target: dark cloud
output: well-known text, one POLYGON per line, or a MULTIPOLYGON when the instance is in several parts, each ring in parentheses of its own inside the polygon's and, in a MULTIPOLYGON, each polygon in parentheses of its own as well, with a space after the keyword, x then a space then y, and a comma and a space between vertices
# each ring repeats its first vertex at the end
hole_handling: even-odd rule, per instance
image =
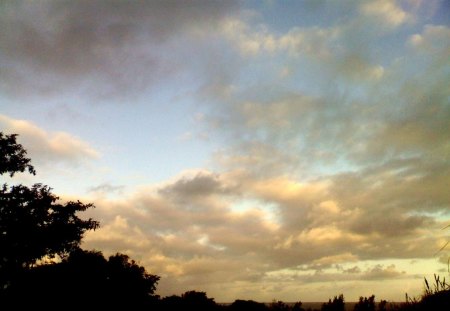
POLYGON ((364 273, 361 277, 362 279, 367 280, 378 280, 396 278, 405 276, 406 272, 397 270, 395 265, 390 265, 386 267, 383 267, 385 266, 379 264, 370 269, 364 273))
POLYGON ((67 90, 74 92, 87 92, 98 95, 112 93, 117 95, 150 88, 179 70, 182 65, 183 36, 190 36, 191 32, 208 30, 212 32, 222 18, 231 13, 236 7, 235 2, 211 1, 191 1, 187 3, 179 1, 144 1, 134 2, 93 0, 95 1, 2 1, 0 24, 2 30, 0 37, 1 89, 11 96, 55 93, 67 90))
POLYGON ((343 270, 344 273, 354 274, 358 274, 361 273, 361 269, 357 266, 354 266, 354 267, 346 269, 343 270))
POLYGON ((202 196, 206 196, 214 194, 218 192, 223 192, 222 186, 220 182, 215 175, 207 174, 202 174, 200 173, 192 178, 187 178, 185 177, 161 189, 160 193, 168 196, 169 197, 174 196, 189 197, 202 196))
POLYGON ((126 186, 120 185, 113 185, 109 183, 103 183, 99 185, 91 187, 88 189, 88 192, 101 193, 122 193, 125 187, 126 186))

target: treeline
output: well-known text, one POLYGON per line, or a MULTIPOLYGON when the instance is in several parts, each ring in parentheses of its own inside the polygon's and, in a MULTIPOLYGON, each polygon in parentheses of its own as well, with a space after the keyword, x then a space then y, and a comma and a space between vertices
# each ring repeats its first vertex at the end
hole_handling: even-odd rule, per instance
MULTIPOLYGON (((234 311, 306 311, 301 302, 287 304, 281 301, 265 304, 249 300, 238 300, 227 306, 218 304, 204 292, 188 291, 180 296, 175 295, 162 298, 155 293, 160 277, 149 273, 125 254, 117 254, 106 258, 100 251, 87 251, 80 248, 81 239, 86 231, 98 229, 99 223, 92 219, 82 220, 77 214, 95 206, 91 204, 84 204, 78 201, 61 204, 58 197, 53 194, 50 187, 38 183, 30 187, 19 185, 9 186, 5 183, 0 188, 0 310, 144 310, 186 310, 209 311, 227 310, 234 311)), ((376 304, 374 296, 361 298, 354 307, 354 311, 377 310, 450 310, 450 287, 436 276, 434 285, 430 286, 426 280, 426 292, 421 299, 409 299, 401 305, 389 305, 385 300, 376 304)), ((0 132, 0 175, 8 174, 12 177, 17 173, 26 171, 35 175, 35 170, 26 156, 26 150, 16 142, 16 135, 6 135, 0 132)), ((320 311, 345 311, 344 295, 334 297, 322 305, 320 311)))
POLYGON ((177 310, 220 311, 340 311, 348 310, 361 311, 381 311, 394 310, 401 311, 450 310, 450 290, 447 284, 436 276, 434 287, 427 286, 422 299, 409 299, 403 303, 389 303, 384 300, 376 302, 374 296, 360 298, 359 302, 346 305, 343 294, 336 296, 320 307, 315 309, 304 307, 302 302, 290 303, 275 301, 269 304, 262 303, 251 300, 237 300, 228 305, 218 304, 204 292, 192 290, 180 295, 174 295, 161 298, 155 292, 159 276, 148 274, 144 269, 126 255, 120 254, 113 255, 106 259, 101 252, 77 250, 73 252, 59 263, 40 265, 23 270, 9 285, 7 289, 3 289, 1 299, 1 310, 59 310, 63 309, 76 310, 129 310, 168 311, 177 310))

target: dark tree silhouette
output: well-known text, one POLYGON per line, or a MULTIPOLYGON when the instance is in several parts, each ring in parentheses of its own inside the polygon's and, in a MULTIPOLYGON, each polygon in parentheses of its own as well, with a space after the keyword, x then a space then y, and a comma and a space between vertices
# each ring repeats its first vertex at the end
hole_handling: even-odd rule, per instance
POLYGON ((162 310, 182 310, 181 306, 183 305, 183 300, 180 296, 174 295, 170 296, 168 296, 161 299, 160 308, 162 310))
POLYGON ((299 302, 296 302, 292 308, 292 311, 304 311, 306 310, 302 307, 303 303, 301 301, 297 301, 299 302))
POLYGON ((27 270, 21 275, 20 282, 15 282, 9 290, 8 301, 11 310, 32 308, 56 310, 60 309, 61 305, 66 305, 70 302, 71 309, 95 309, 116 308, 136 309, 153 306, 158 298, 154 293, 159 276, 148 274, 145 269, 137 264, 126 255, 118 254, 111 256, 106 260, 100 251, 85 251, 80 249, 73 252, 66 258, 62 262, 38 266, 32 269, 27 270))
POLYGON ((213 298, 208 298, 206 293, 198 291, 193 290, 186 292, 180 296, 174 295, 162 298, 160 306, 161 310, 187 310, 210 311, 215 311, 220 309, 220 306, 216 304, 213 298))
MULTIPOLYGON (((79 201, 61 204, 58 197, 51 193, 51 188, 41 184, 36 184, 31 187, 20 185, 10 186, 3 184, 0 189, 0 310, 44 309, 48 310, 73 309, 99 309, 112 308, 135 309, 155 307, 159 297, 154 295, 159 276, 148 274, 146 270, 126 255, 117 253, 106 260, 100 251, 85 251, 80 248, 81 239, 86 231, 98 229, 99 223, 91 219, 82 220, 76 214, 94 206, 90 204, 84 204, 79 201)), ((27 171, 35 175, 34 167, 30 164, 30 159, 25 157, 26 151, 16 140, 16 135, 5 135, 0 132, 0 174, 8 173, 12 177, 15 173, 27 171)))
POLYGON ((19 144, 16 141, 17 134, 8 135, 4 135, 3 132, 0 132, 0 174, 9 173, 11 177, 18 172, 24 172, 26 169, 30 173, 34 175, 35 173, 34 167, 30 163, 30 159, 25 157, 27 153, 25 149, 19 144))
POLYGON ((108 280, 108 286, 110 289, 110 294, 114 295, 117 297, 123 296, 128 297, 133 297, 136 299, 143 300, 153 295, 156 289, 157 283, 161 277, 147 273, 144 267, 140 266, 126 255, 118 253, 115 255, 109 257, 108 266, 109 279, 108 280))
POLYGON ((236 300, 229 306, 230 310, 235 311, 266 311, 270 309, 263 303, 261 303, 251 300, 236 300))
POLYGON ((285 303, 282 301, 276 301, 274 300, 270 305, 270 310, 277 311, 290 311, 291 308, 285 303))
POLYGON ((333 300, 329 299, 328 303, 323 304, 321 310, 324 311, 344 311, 345 309, 345 303, 343 294, 334 297, 333 300))
MULTIPOLYGON (((63 257, 79 247, 81 239, 86 231, 98 228, 99 223, 91 219, 81 220, 76 214, 94 206, 90 204, 84 204, 78 201, 61 204, 58 197, 51 193, 51 188, 41 184, 35 184, 31 188, 23 185, 10 186, 3 184, 0 189, 0 291, 7 290, 15 276, 23 270, 30 267, 45 256, 51 258, 57 255, 63 257)), ((25 157, 26 152, 21 145, 16 142, 16 135, 5 135, 0 132, 0 174, 8 173, 12 177, 14 173, 26 171, 35 174, 34 168, 30 163, 30 159, 25 157)))
POLYGON ((185 311, 186 310, 201 310, 205 311, 210 310, 215 310, 217 306, 213 298, 208 298, 206 292, 201 292, 193 290, 192 291, 188 291, 183 294, 181 296, 185 311))
POLYGON ((354 310, 355 311, 375 311, 375 296, 373 295, 368 298, 366 297, 360 297, 358 303, 355 305, 354 310))

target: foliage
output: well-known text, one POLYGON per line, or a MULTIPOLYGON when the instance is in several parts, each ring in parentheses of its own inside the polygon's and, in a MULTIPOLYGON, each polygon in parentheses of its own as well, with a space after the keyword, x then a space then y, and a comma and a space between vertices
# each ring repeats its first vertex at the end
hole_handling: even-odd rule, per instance
POLYGON ((27 151, 19 144, 16 141, 17 134, 8 135, 4 135, 3 132, 0 132, 0 175, 3 175, 5 173, 9 173, 11 177, 18 172, 23 172, 27 169, 30 174, 35 174, 35 170, 33 166, 29 164, 31 160, 25 157, 27 151))
MULTIPOLYGON (((171 296, 161 299, 154 293, 160 277, 149 273, 126 255, 118 253, 106 259, 100 251, 85 251, 80 249, 80 243, 85 231, 98 229, 99 223, 91 219, 84 220, 77 217, 77 213, 95 206, 77 201, 61 204, 48 186, 38 184, 28 187, 21 185, 9 186, 5 184, 0 187, 0 310, 38 309, 57 310, 68 308, 73 309, 107 309, 184 310, 215 311, 225 309, 233 311, 303 311, 301 302, 289 305, 281 301, 274 301, 269 306, 250 300, 237 300, 228 307, 221 306, 215 303, 213 298, 208 298, 205 292, 188 291, 180 296, 171 296), (50 264, 38 264, 39 259, 60 257, 60 262, 51 261, 50 264)), ((400 306, 390 305, 389 310, 450 310, 450 286, 445 280, 435 275, 432 286, 425 278, 425 291, 420 299, 407 297, 407 301, 400 306)), ((7 173, 12 177, 15 173, 27 171, 32 174, 36 174, 24 148, 16 142, 16 135, 5 135, 0 131, 0 175, 7 173)), ((342 294, 323 304, 321 310, 326 311, 345 311, 344 297, 342 294)), ((355 306, 354 311, 375 310, 375 296, 361 297, 355 306)), ((382 300, 378 305, 378 311, 388 310, 386 301, 382 300)))
POLYGON ((290 309, 290 307, 288 305, 281 301, 275 301, 275 300, 271 303, 270 308, 271 310, 276 311, 289 311, 290 309))
POLYGON ((145 269, 137 264, 126 255, 118 254, 111 256, 106 260, 101 252, 76 250, 61 262, 39 266, 27 270, 22 273, 19 281, 12 284, 8 291, 8 302, 14 302, 14 309, 21 309, 29 307, 44 307, 48 309, 57 309, 65 302, 71 301, 71 307, 84 308, 88 305, 98 308, 111 307, 139 307, 151 305, 157 298, 153 295, 160 276, 148 274, 145 269))
POLYGON ((328 303, 324 303, 321 310, 324 311, 344 311, 345 309, 345 303, 343 294, 338 295, 340 296, 336 296, 332 299, 334 300, 329 299, 328 303))
POLYGON ((296 302, 292 308, 292 311, 304 311, 304 309, 302 307, 303 303, 301 301, 297 301, 299 302, 296 302))
POLYGON ((159 306, 160 310, 189 310, 210 311, 214 311, 222 308, 217 304, 215 302, 213 298, 208 298, 205 292, 201 292, 193 290, 186 292, 180 296, 173 295, 163 298, 159 306))
POLYGON ((354 310, 355 311, 375 311, 375 296, 373 295, 368 298, 366 297, 361 297, 359 298, 359 302, 355 305, 354 310))
POLYGON ((434 278, 435 282, 434 281, 433 287, 430 286, 428 281, 425 277, 424 280, 425 286, 424 297, 430 296, 437 293, 448 290, 450 289, 450 284, 446 283, 445 277, 441 280, 439 275, 434 274, 434 278))
POLYGON ((236 300, 230 305, 229 309, 233 311, 267 311, 268 309, 266 305, 265 304, 256 302, 252 300, 236 300))
POLYGON ((421 308, 424 310, 450 310, 450 285, 446 282, 445 277, 441 280, 439 275, 434 275, 434 282, 433 287, 430 286, 426 278, 424 279, 425 285, 425 289, 424 293, 420 302, 421 308))
POLYGON ((386 311, 387 309, 387 301, 385 300, 381 300, 378 305, 378 311, 386 311))
MULTIPOLYGON (((78 201, 61 204, 58 197, 51 193, 51 188, 41 184, 36 184, 31 187, 19 185, 9 187, 5 183, 0 190, 0 248, 1 252, 0 263, 0 289, 7 288, 17 273, 24 269, 28 268, 44 257, 54 258, 57 254, 62 257, 77 249, 85 232, 98 228, 99 223, 91 219, 81 220, 76 214, 94 206, 90 204, 84 204, 78 201)), ((30 160, 24 157, 26 152, 21 145, 16 143, 16 135, 5 135, 1 132, 0 139, 1 152, 0 161, 0 172, 13 174, 28 169, 29 172, 34 174, 34 168, 29 164, 30 160)))

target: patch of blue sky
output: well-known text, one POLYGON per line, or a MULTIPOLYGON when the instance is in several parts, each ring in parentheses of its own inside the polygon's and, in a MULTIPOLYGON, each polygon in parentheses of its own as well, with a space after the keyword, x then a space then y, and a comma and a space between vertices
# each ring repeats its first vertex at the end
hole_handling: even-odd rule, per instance
POLYGON ((344 21, 355 15, 357 7, 355 3, 338 1, 314 1, 316 0, 302 1, 291 0, 285 1, 247 1, 243 2, 243 8, 250 10, 256 10, 262 20, 269 25, 271 29, 280 34, 285 33, 295 27, 313 27, 319 25, 322 27, 332 27, 338 22, 344 21))

